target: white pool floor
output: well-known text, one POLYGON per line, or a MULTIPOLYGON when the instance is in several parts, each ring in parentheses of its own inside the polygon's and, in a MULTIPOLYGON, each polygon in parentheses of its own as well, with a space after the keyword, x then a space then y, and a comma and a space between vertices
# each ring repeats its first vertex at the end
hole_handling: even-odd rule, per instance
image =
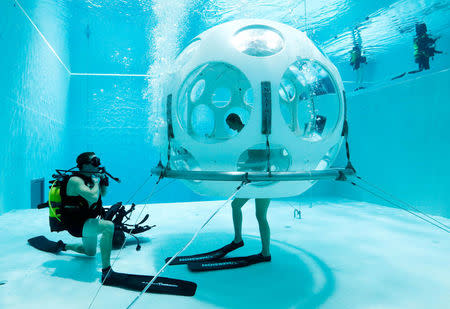
MULTIPOLYGON (((401 210, 362 202, 335 199, 305 203, 301 205, 302 219, 295 219, 293 206, 298 207, 298 202, 272 201, 268 216, 271 228, 271 245, 272 261, 243 268, 199 273, 192 273, 183 265, 167 267, 162 276, 195 281, 198 285, 195 297, 148 294, 143 295, 133 308, 385 308, 450 308, 450 239, 449 234, 401 210)), ((94 258, 66 252, 55 255, 38 251, 27 244, 27 239, 42 234, 53 240, 61 239, 70 243, 76 239, 65 233, 49 233, 47 210, 19 210, 0 215, 0 282, 7 281, 0 288, 0 308, 89 308, 126 308, 138 293, 107 286, 100 287, 100 253, 94 258)), ((123 248, 114 265, 115 271, 153 275, 164 265, 164 259, 180 250, 222 201, 147 205, 143 213, 150 213, 149 222, 158 226, 142 235, 145 239, 140 252, 132 245, 123 248)), ((233 237, 231 210, 227 205, 208 225, 184 254, 199 253, 216 249, 230 242, 233 237)), ((249 255, 260 251, 259 233, 253 203, 249 202, 243 209, 244 216, 243 229, 245 246, 231 253, 230 256, 249 255)), ((450 219, 435 217, 449 226, 450 219)), ((113 251, 113 261, 120 251, 113 251)))

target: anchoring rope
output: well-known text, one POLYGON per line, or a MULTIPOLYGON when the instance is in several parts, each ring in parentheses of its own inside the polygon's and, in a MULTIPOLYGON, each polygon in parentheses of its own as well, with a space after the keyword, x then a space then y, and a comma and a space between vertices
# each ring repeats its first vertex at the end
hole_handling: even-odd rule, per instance
MULTIPOLYGON (((141 211, 137 217, 136 220, 135 225, 137 224, 144 210, 148 204, 149 199, 156 193, 155 190, 159 183, 162 178, 160 177, 159 177, 152 189, 150 193, 144 200, 144 205, 141 209, 141 211)), ((117 261, 126 243, 127 237, 125 233, 125 240, 120 249, 118 253, 111 264, 111 268, 110 269, 106 275, 105 278, 107 278, 113 267, 117 261)), ((103 281, 102 281, 89 305, 88 309, 92 308, 93 304, 99 293, 103 285, 103 281)), ((170 182, 161 188, 158 192, 162 190, 165 186, 166 186, 173 182, 170 182)), ((141 187, 133 194, 135 195, 143 186, 142 184, 141 187)), ((144 182, 147 182, 149 178, 146 178, 148 179, 144 182)), ((133 236, 132 232, 130 235, 133 236)))
POLYGON ((409 203, 403 201, 389 193, 383 190, 379 187, 373 184, 372 184, 358 176, 355 177, 370 186, 376 189, 386 195, 406 206, 410 208, 431 220, 436 222, 436 223, 440 224, 446 228, 450 230, 450 226, 447 225, 437 220, 431 216, 424 213, 409 203))
POLYGON ((135 297, 131 303, 127 307, 127 309, 131 309, 134 305, 148 289, 165 269, 170 263, 186 249, 189 247, 196 238, 200 232, 212 219, 220 210, 224 208, 224 206, 228 204, 231 199, 240 191, 242 187, 248 183, 248 182, 243 181, 237 188, 233 194, 221 205, 215 210, 212 214, 203 224, 196 232, 188 243, 171 258, 156 274, 153 278, 140 293, 139 295, 135 297))
MULTIPOLYGON (((419 214, 415 213, 412 211, 401 205, 397 202, 395 202, 387 198, 382 195, 372 191, 352 181, 349 181, 351 184, 377 197, 391 204, 396 207, 401 209, 422 220, 448 233, 450 233, 450 228, 449 230, 448 226, 437 220, 425 214, 416 208, 410 206, 409 204, 398 199, 397 200, 401 202, 403 205, 407 205, 419 213, 419 214), (435 223, 421 216, 429 217, 427 218, 429 218, 438 223, 438 224, 435 223)), ((390 194, 387 193, 381 190, 378 191, 380 191, 384 194, 389 196, 390 194)), ((357 176, 357 178, 361 180, 370 185, 369 183, 357 176)))

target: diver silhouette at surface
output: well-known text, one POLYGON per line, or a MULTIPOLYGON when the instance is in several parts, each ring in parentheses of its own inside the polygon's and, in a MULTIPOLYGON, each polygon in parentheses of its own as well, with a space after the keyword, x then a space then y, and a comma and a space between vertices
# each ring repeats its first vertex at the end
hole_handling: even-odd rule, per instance
POLYGON ((415 25, 416 35, 413 40, 414 52, 414 58, 419 67, 417 70, 406 72, 392 78, 394 80, 402 77, 408 74, 412 74, 421 72, 424 70, 429 70, 430 66, 429 59, 434 57, 435 54, 439 54, 443 52, 435 50, 435 42, 441 37, 431 38, 427 32, 427 27, 425 23, 418 23, 415 25))
POLYGON ((430 68, 429 59, 434 57, 434 55, 443 52, 435 50, 435 44, 439 37, 434 38, 430 37, 427 33, 427 27, 425 23, 417 23, 415 27, 416 31, 416 35, 413 40, 414 44, 414 55, 415 61, 419 66, 419 70, 414 72, 419 72, 423 70, 429 70, 430 68))
POLYGON ((353 39, 353 47, 350 53, 350 64, 356 73, 356 86, 355 91, 357 90, 364 89, 363 85, 363 68, 362 64, 367 64, 367 57, 363 56, 362 49, 362 41, 359 29, 355 27, 352 33, 353 39))

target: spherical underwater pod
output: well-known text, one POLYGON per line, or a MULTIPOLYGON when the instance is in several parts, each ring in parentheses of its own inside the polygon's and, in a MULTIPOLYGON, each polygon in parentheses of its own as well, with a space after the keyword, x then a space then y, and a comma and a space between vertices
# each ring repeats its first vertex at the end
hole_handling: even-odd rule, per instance
MULTIPOLYGON (((303 32, 278 22, 256 19, 246 19, 228 22, 214 27, 197 36, 179 55, 176 60, 177 71, 173 74, 170 84, 166 85, 165 102, 167 110, 168 141, 161 151, 167 159, 163 164, 172 171, 257 172, 275 173, 280 172, 307 172, 327 169, 334 160, 342 143, 342 133, 345 116, 345 102, 342 82, 337 69, 303 32)), ((248 198, 269 198, 293 196, 300 194, 312 186, 315 180, 287 181, 253 181, 238 192, 237 197, 248 198)), ((190 179, 183 182, 194 191, 204 195, 229 197, 242 181, 227 181, 190 179)))

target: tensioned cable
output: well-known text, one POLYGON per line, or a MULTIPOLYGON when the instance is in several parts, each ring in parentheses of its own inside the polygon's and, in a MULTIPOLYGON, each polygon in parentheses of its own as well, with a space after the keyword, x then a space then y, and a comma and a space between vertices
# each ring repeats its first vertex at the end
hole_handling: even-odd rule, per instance
POLYGON ((18 0, 14 0, 14 1, 29 21, 38 33, 48 47, 68 73, 69 75, 74 76, 100 76, 123 77, 152 77, 152 75, 145 74, 111 73, 74 73, 69 70, 68 66, 64 63, 55 50, 34 22, 21 5, 18 0))
MULTIPOLYGON (((135 225, 136 225, 148 203, 147 204, 148 201, 155 192, 156 187, 159 183, 160 179, 158 179, 158 180, 153 187, 150 193, 144 201, 144 205, 141 209, 141 211, 138 216, 136 220, 135 225)), ((124 247, 126 242, 126 238, 120 249, 118 253, 114 259, 110 269, 106 275, 105 278, 107 278, 109 274, 112 270, 112 268, 115 264, 120 256, 121 253, 124 247)), ((103 285, 103 280, 98 288, 91 302, 90 303, 88 309, 92 308, 92 306, 100 291, 103 285)), ((126 237, 126 233, 125 236, 126 237)))
POLYGON ((140 187, 132 194, 125 204, 126 205, 130 204, 129 203, 134 197, 145 185, 152 176, 152 174, 150 174, 140 187))
POLYGON ((421 211, 412 205, 408 203, 403 201, 389 193, 383 190, 379 187, 375 185, 370 183, 359 176, 355 177, 370 186, 376 189, 386 195, 390 197, 400 203, 412 209, 431 220, 432 220, 448 229, 450 229, 450 227, 429 215, 421 211))
POLYGON ((231 196, 221 205, 215 210, 212 214, 196 232, 188 243, 180 250, 173 256, 171 258, 156 274, 153 278, 140 293, 139 295, 135 297, 131 303, 127 307, 127 309, 133 308, 132 307, 148 289, 164 270, 175 258, 191 245, 200 232, 212 219, 224 206, 228 204, 228 203, 241 189, 246 183, 242 182, 231 196))
POLYGON ((402 209, 411 214, 426 222, 427 222, 440 229, 446 231, 444 232, 450 233, 450 231, 449 230, 438 225, 426 219, 398 204, 393 202, 386 198, 385 198, 379 194, 376 193, 369 190, 354 182, 350 181, 351 184, 373 195, 378 197, 399 208, 402 209))

